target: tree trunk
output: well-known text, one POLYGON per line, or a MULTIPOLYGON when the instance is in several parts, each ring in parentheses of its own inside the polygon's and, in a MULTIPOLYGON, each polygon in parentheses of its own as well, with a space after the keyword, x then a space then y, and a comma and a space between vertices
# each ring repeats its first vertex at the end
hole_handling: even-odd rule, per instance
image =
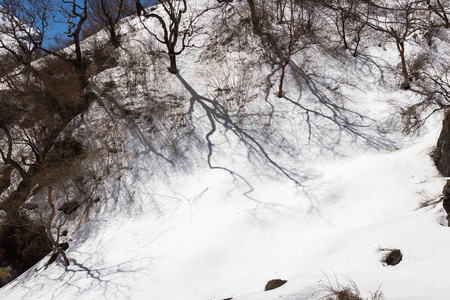
POLYGON ((14 169, 12 166, 6 166, 5 168, 0 171, 0 195, 10 186, 11 182, 11 174, 14 169))
MULTIPOLYGON (((348 45, 346 35, 345 25, 346 21, 345 16, 343 16, 343 12, 341 12, 341 16, 340 18, 341 20, 342 32, 341 36, 343 40, 344 45, 344 49, 348 49, 349 48, 348 45)), ((338 29, 339 31, 339 28, 338 29)))
POLYGON ((140 2, 139 0, 135 0, 137 14, 138 16, 145 15, 145 10, 143 6, 140 2))
POLYGON ((353 53, 353 57, 356 57, 357 55, 358 48, 360 44, 361 40, 361 33, 364 27, 364 25, 363 25, 359 27, 357 31, 357 35, 355 43, 355 47, 353 53))
POLYGON ((0 210, 4 210, 8 214, 13 214, 17 213, 19 209, 28 199, 34 187, 30 178, 26 178, 21 181, 16 189, 10 196, 0 203, 0 210))
POLYGON ((170 63, 170 67, 168 68, 169 72, 173 74, 177 74, 178 72, 176 64, 176 57, 175 53, 171 52, 169 52, 170 63))
MULTIPOLYGON (((54 238, 51 231, 52 229, 53 222, 56 215, 56 208, 53 202, 52 193, 52 186, 48 184, 47 189, 48 197, 47 202, 51 210, 51 214, 48 221, 47 222, 47 226, 46 230, 48 239, 50 240, 53 245, 54 249, 56 249, 56 253, 52 256, 56 260, 58 254, 61 254, 66 265, 70 265, 70 263, 65 252, 61 248, 59 242, 59 235, 56 240, 54 238)), ((51 258, 47 266, 49 265, 52 258, 51 258)))
POLYGON ((257 14, 255 5, 254 0, 247 0, 248 5, 249 5, 251 16, 251 20, 253 27, 253 33, 258 35, 261 33, 259 25, 259 19, 257 14))
POLYGON ((279 85, 278 98, 282 98, 283 96, 283 85, 285 74, 285 70, 287 65, 286 64, 282 64, 284 65, 281 65, 281 73, 279 85))
POLYGON ((397 48, 399 52, 401 59, 401 63, 403 79, 403 83, 401 84, 401 88, 405 90, 408 90, 410 87, 410 82, 408 70, 407 68, 405 54, 404 43, 402 40, 398 40, 398 38, 396 42, 397 44, 397 48))
POLYGON ((115 30, 113 29, 115 28, 113 28, 109 30, 110 32, 110 37, 112 45, 116 48, 118 48, 120 46, 120 42, 115 30))

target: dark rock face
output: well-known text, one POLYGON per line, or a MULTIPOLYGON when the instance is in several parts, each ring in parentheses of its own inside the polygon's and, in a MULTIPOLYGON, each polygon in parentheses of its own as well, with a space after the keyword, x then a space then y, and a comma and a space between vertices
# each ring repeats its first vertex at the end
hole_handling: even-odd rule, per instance
POLYGON ((390 251, 390 252, 386 257, 384 261, 387 265, 394 266, 398 264, 399 264, 402 259, 402 254, 400 250, 398 249, 394 249, 390 251))
POLYGON ((51 244, 46 235, 45 228, 41 225, 35 224, 23 216, 15 220, 8 220, 0 225, 0 268, 3 272, 2 280, 0 280, 0 287, 4 285, 31 267, 47 255, 51 250, 51 244))
MULTIPOLYGON (((436 148, 432 154, 432 157, 437 168, 441 174, 445 177, 450 177, 450 110, 446 112, 443 122, 443 125, 437 144, 436 148)), ((447 182, 443 189, 443 207, 447 214, 448 225, 450 226, 450 181, 447 182)))
POLYGON ((443 207, 447 214, 448 225, 450 226, 450 180, 447 180, 447 182, 443 189, 442 193, 443 195, 442 199, 443 201, 443 207))
POLYGON ((0 268, 0 287, 1 287, 12 281, 13 278, 17 276, 18 275, 14 275, 13 271, 11 266, 8 266, 4 268, 0 268))
POLYGON ((443 122, 443 127, 440 134, 435 151, 432 153, 432 157, 437 168, 444 177, 450 177, 450 111, 448 111, 445 116, 443 122))
POLYGON ((283 285, 287 282, 287 280, 275 279, 269 281, 268 282, 265 287, 265 291, 266 291, 270 290, 275 289, 283 285))

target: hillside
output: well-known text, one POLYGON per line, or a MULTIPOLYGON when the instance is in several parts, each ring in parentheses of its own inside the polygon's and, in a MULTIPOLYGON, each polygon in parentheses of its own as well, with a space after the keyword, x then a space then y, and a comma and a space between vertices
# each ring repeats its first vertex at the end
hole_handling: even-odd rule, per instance
MULTIPOLYGON (((90 73, 88 91, 97 97, 82 116, 83 125, 74 130, 84 147, 104 142, 108 149, 88 161, 91 168, 102 174, 104 166, 111 166, 100 188, 91 196, 101 198, 92 205, 87 218, 76 216, 59 228, 70 233, 63 241, 71 245, 65 252, 71 264, 66 267, 61 256, 47 267, 48 256, 19 277, 0 289, 0 299, 122 299, 189 300, 230 298, 234 300, 325 299, 330 290, 356 284, 364 300, 380 290, 386 299, 449 299, 448 272, 450 261, 445 258, 450 244, 445 212, 438 200, 446 180, 439 173, 430 157, 442 127, 443 109, 431 115, 420 127, 404 131, 412 117, 404 111, 413 104, 420 103, 423 96, 420 81, 412 80, 410 89, 400 89, 403 80, 396 42, 382 33, 366 28, 356 58, 343 47, 328 18, 315 18, 315 33, 304 40, 286 68, 282 98, 278 97, 281 66, 269 60, 267 50, 253 33, 245 1, 236 1, 223 7, 204 12, 195 24, 196 31, 189 47, 177 56, 178 74, 168 73, 169 59, 159 51, 166 48, 151 36, 146 28, 158 28, 158 19, 132 16, 121 20, 121 47, 106 49, 113 53, 106 62, 90 73), (399 265, 388 266, 382 261, 390 249, 400 249, 403 256, 399 265), (272 279, 288 280, 282 287, 264 292, 265 284, 272 279)), ((429 47, 422 31, 407 40, 407 58, 412 62, 425 53, 434 66, 448 64, 448 29, 440 28, 429 47)), ((95 54, 107 34, 103 31, 84 40, 82 46, 95 54)), ((190 13, 217 2, 200 1, 190 7, 190 13)), ((45 205, 44 189, 28 200, 45 205)), ((435 108, 430 104, 419 118, 427 116, 435 108)), ((151 13, 164 15, 161 3, 151 13)))

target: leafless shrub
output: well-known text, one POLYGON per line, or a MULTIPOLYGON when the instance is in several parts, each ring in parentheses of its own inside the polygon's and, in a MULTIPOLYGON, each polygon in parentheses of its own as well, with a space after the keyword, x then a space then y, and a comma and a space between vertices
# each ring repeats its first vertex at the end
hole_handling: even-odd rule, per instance
POLYGON ((408 67, 411 81, 417 81, 421 80, 423 76, 423 72, 426 70, 430 63, 429 55, 431 55, 427 52, 423 52, 413 56, 408 61, 408 67))
POLYGON ((211 58, 219 60, 224 58, 226 54, 230 49, 242 49, 244 46, 251 47, 257 43, 258 37, 252 35, 252 28, 250 20, 244 15, 240 14, 247 9, 245 2, 233 2, 218 9, 215 17, 209 25, 209 30, 211 31, 205 45, 203 55, 207 58, 211 58))
POLYGON ((207 80, 208 85, 214 89, 215 96, 225 107, 231 111, 241 110, 246 103, 251 100, 249 85, 251 81, 250 74, 245 62, 241 57, 237 59, 226 59, 213 65, 206 70, 204 75, 207 80))
POLYGON ((90 38, 85 41, 89 46, 89 51, 86 51, 86 55, 91 62, 88 66, 87 73, 87 77, 92 77, 109 68, 117 66, 117 54, 113 45, 105 41, 100 37, 95 36, 90 38))
POLYGON ((306 42, 307 38, 315 28, 315 24, 314 20, 317 15, 316 6, 312 3, 306 0, 299 1, 289 0, 287 4, 289 13, 282 24, 276 25, 271 22, 264 28, 261 37, 261 41, 264 51, 264 59, 270 64, 278 66, 281 71, 277 96, 280 98, 283 97, 283 85, 287 67, 290 63, 294 55, 305 49, 307 44, 306 42))
POLYGON ((410 89, 410 72, 406 58, 406 49, 407 41, 423 28, 423 22, 421 5, 420 1, 402 1, 398 0, 391 3, 387 2, 379 6, 372 3, 369 3, 372 7, 369 18, 364 21, 368 27, 376 31, 386 34, 386 36, 395 41, 400 58, 400 64, 402 72, 403 81, 400 87, 405 90, 410 89))
POLYGON ((426 192, 426 191, 422 191, 418 193, 421 197, 421 200, 419 204, 418 209, 429 208, 433 208, 437 205, 442 202, 442 194, 434 195, 432 195, 426 192))
POLYGON ((435 17, 436 21, 432 18, 430 19, 432 26, 442 26, 446 28, 450 28, 449 15, 448 11, 450 7, 450 1, 446 0, 425 0, 426 5, 429 11, 432 12, 435 17))
POLYGON ((414 132, 418 130, 422 124, 422 121, 420 117, 420 113, 418 111, 418 106, 414 105, 410 105, 412 106, 408 106, 405 108, 400 108, 401 112, 400 112, 404 126, 404 130, 403 131, 404 133, 409 134, 414 132))
POLYGON ((332 283, 328 277, 326 283, 321 283, 319 288, 313 295, 314 299, 321 300, 383 300, 385 299, 383 294, 379 288, 374 292, 369 292, 369 296, 364 298, 361 294, 359 289, 354 281, 349 280, 348 284, 344 285, 340 283, 336 276, 335 281, 337 283, 332 283))
POLYGON ((193 9, 194 3, 183 0, 155 0, 159 5, 160 9, 154 12, 146 13, 145 20, 140 17, 141 23, 146 31, 154 40, 163 45, 164 51, 169 57, 170 65, 168 69, 170 73, 174 74, 178 73, 176 57, 188 48, 193 47, 192 41, 200 30, 198 22, 199 18, 209 11, 220 8, 225 3, 215 3, 213 6, 205 5, 199 10, 193 9), (155 22, 150 26, 144 21, 147 19, 153 19, 155 22), (187 20, 183 24, 182 20, 187 20))
POLYGON ((400 130, 405 134, 413 134, 417 132, 422 126, 424 121, 421 114, 425 110, 432 104, 428 101, 419 103, 412 103, 408 105, 400 105, 394 101, 388 101, 392 108, 391 123, 396 129, 400 130))
MULTIPOLYGON (((401 108, 402 116, 404 121, 406 133, 414 133, 423 125, 430 116, 439 111, 446 111, 450 106, 450 86, 449 69, 448 67, 437 63, 430 64, 426 67, 421 67, 417 72, 419 78, 418 86, 421 96, 418 101, 405 108, 401 108)), ((418 66, 422 65, 419 61, 418 66)))

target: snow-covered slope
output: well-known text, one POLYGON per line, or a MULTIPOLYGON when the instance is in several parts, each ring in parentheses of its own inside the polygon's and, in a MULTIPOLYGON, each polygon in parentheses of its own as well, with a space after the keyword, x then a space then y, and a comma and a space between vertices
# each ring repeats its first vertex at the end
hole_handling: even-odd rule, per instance
MULTIPOLYGON (((180 135, 176 141, 162 138, 152 145, 143 140, 138 127, 132 127, 126 144, 134 153, 133 169, 117 182, 111 196, 99 215, 76 234, 67 252, 72 264, 66 268, 60 261, 45 269, 42 262, 0 290, 0 299, 177 299, 190 300, 232 298, 237 300, 314 299, 314 293, 328 285, 346 284, 353 280, 365 296, 379 288, 387 299, 449 299, 448 270, 449 228, 444 226, 445 214, 441 206, 420 208, 421 202, 437 196, 444 184, 429 155, 438 138, 441 115, 435 114, 416 135, 403 136, 399 117, 395 108, 409 103, 416 97, 412 91, 399 90, 396 70, 391 67, 399 62, 394 45, 388 43, 385 50, 368 40, 359 57, 355 58, 343 52, 330 53, 321 45, 313 45, 294 57, 293 65, 286 79, 285 98, 276 98, 278 72, 259 60, 257 43, 250 35, 247 41, 234 40, 228 45, 216 44, 217 48, 194 48, 186 50, 179 58, 180 75, 165 72, 155 78, 152 68, 166 69, 162 65, 145 69, 148 85, 161 97, 176 98, 188 114, 186 134, 180 135), (396 248, 402 251, 403 259, 397 267, 384 266, 381 261, 386 248, 396 248), (266 281, 276 278, 288 280, 286 284, 275 290, 263 292, 266 281), (226 81, 232 94, 218 94, 218 87, 226 81), (176 142, 174 154, 165 152, 171 142, 176 142), (241 106, 231 100, 240 98, 241 106)), ((127 70, 119 63, 118 67, 104 71, 95 78, 100 84, 113 79, 119 86, 127 70)), ((136 49, 149 38, 143 30, 128 33, 123 48, 136 49)), ((217 16, 213 11, 204 15, 205 36, 212 36, 217 16)), ((446 59, 445 44, 434 50, 446 59)), ((145 102, 139 95, 126 101, 145 102)), ((128 60, 123 52, 119 62, 128 60)))

